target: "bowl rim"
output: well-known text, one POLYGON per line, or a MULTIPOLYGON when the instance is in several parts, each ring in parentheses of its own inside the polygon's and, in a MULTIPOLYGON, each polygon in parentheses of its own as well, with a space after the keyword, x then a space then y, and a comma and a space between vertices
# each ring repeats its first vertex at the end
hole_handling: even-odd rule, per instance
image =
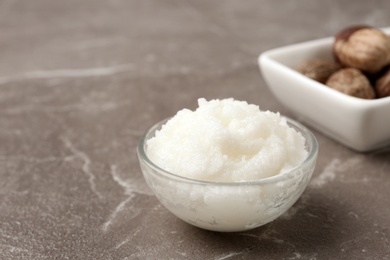
POLYGON ((230 182, 224 181, 209 181, 190 178, 167 171, 157 165, 147 156, 147 152, 145 151, 146 143, 150 134, 153 134, 163 126, 170 118, 167 118, 150 127, 140 139, 137 146, 137 153, 139 160, 145 163, 148 167, 152 168, 154 173, 156 173, 162 177, 172 179, 183 182, 201 185, 226 186, 245 186, 260 185, 279 182, 280 181, 291 178, 295 175, 296 170, 300 168, 306 168, 311 162, 317 158, 319 150, 319 146, 316 138, 312 132, 305 126, 297 121, 285 116, 280 117, 285 118, 289 126, 294 128, 297 132, 301 133, 311 148, 308 152, 307 156, 301 164, 287 171, 268 177, 255 180, 230 182))

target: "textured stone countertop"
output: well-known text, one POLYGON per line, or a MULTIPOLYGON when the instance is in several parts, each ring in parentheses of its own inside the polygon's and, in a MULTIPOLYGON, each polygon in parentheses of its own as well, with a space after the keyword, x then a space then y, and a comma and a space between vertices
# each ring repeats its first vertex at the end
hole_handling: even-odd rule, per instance
POLYGON ((337 1, 288 1, 268 0, 230 1, 130 0, 69 0, 63 1, 41 0, 30 1, 0 0, 0 259, 275 259, 390 259, 390 148, 370 153, 356 153, 314 130, 320 146, 318 162, 312 180, 301 199, 282 217, 263 227, 240 233, 219 233, 202 230, 182 222, 162 207, 144 181, 136 154, 137 141, 148 127, 184 108, 196 108, 199 96, 207 99, 231 97, 259 105, 262 110, 278 111, 293 118, 297 118, 275 99, 268 89, 257 67, 257 57, 261 52, 277 47, 332 35, 341 28, 353 24, 367 23, 379 27, 390 26, 390 1, 337 1))

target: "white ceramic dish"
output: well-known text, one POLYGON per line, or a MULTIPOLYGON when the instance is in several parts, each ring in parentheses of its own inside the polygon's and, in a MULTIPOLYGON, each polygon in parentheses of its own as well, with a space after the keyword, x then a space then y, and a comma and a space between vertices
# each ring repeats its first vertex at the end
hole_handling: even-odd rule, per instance
MULTIPOLYGON (((331 46, 333 42, 333 37, 321 39, 283 47, 267 51, 261 54, 258 60, 261 71, 271 91, 279 101, 289 109, 302 121, 341 143, 357 151, 366 152, 390 145, 390 97, 372 100, 366 100, 349 96, 332 89, 305 76, 294 70, 303 61, 315 58, 332 59, 331 46)), ((382 30, 390 35, 390 27, 382 30)))

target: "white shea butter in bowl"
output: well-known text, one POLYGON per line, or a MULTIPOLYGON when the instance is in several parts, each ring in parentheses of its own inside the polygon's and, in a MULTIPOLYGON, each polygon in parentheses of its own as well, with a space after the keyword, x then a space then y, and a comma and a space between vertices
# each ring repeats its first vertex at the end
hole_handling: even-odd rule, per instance
POLYGON ((198 99, 199 107, 193 111, 186 109, 179 111, 176 115, 153 126, 140 141, 137 151, 142 171, 148 184, 162 204, 176 216, 193 225, 210 230, 227 232, 248 230, 265 224, 275 219, 293 205, 303 192, 309 181, 315 166, 318 150, 316 139, 310 131, 302 125, 277 113, 260 110, 258 106, 232 99, 212 100, 198 99))

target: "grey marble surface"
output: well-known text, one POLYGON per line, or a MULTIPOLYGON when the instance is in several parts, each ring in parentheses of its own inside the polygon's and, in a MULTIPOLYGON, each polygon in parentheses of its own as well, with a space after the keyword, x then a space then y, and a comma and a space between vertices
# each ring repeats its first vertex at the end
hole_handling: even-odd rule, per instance
POLYGON ((276 47, 329 36, 347 25, 364 23, 379 27, 390 26, 390 1, 311 1, 249 0, 245 1, 115 0, 24 1, 18 0, 0 0, 0 259, 340 259, 390 259, 390 149, 364 154, 354 152, 314 130, 320 146, 318 164, 311 182, 301 199, 282 217, 265 226, 243 233, 215 233, 193 227, 175 218, 160 204, 146 185, 139 167, 135 151, 138 140, 149 126, 185 107, 193 109, 199 96, 209 99, 231 97, 259 105, 261 109, 276 111, 294 118, 269 92, 256 64, 257 57, 261 52, 276 47))

